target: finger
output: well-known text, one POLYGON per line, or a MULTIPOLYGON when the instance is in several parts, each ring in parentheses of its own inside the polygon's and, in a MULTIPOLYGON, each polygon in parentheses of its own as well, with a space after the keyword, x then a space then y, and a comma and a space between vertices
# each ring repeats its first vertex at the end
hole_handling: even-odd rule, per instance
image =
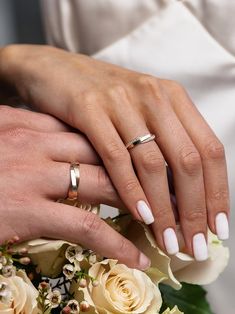
MULTIPOLYGON (((135 146, 135 147, 129 150, 131 156, 137 172, 139 180, 152 210, 154 218, 154 222, 152 226, 159 246, 170 254, 175 254, 178 252, 179 248, 175 231, 176 227, 173 210, 172 210, 168 185, 166 167, 164 158, 155 141, 151 141, 151 142, 135 146)), ((118 129, 123 140, 127 143, 137 137, 150 133, 143 118, 138 115, 130 106, 125 106, 125 113, 119 108, 116 113, 114 124, 118 129)))
POLYGON ((76 208, 62 204, 47 201, 41 205, 47 214, 40 218, 43 228, 41 236, 58 239, 63 239, 71 242, 80 244, 87 248, 92 250, 103 256, 116 259, 130 267, 144 270, 149 267, 150 263, 149 259, 142 253, 128 240, 118 233, 96 215, 92 213, 76 208))
POLYGON ((77 162, 91 164, 100 164, 101 161, 97 154, 91 145, 88 141, 83 135, 79 134, 64 132, 58 132, 56 133, 48 133, 44 135, 42 134, 41 138, 41 142, 40 144, 45 151, 49 157, 55 161, 64 162, 77 162))
POLYGON ((125 205, 130 211, 135 219, 143 221, 143 218, 138 211, 137 206, 138 202, 142 201, 146 204, 145 209, 145 215, 148 219, 148 222, 152 222, 152 215, 147 203, 147 199, 135 173, 130 156, 119 135, 116 131, 109 117, 104 113, 99 113, 99 120, 93 113, 89 117, 89 123, 84 122, 83 128, 89 139, 101 157, 111 179, 121 198, 125 205), (96 125, 96 128, 90 128, 89 125, 92 125, 96 125))
POLYGON ((212 232, 218 235, 221 240, 226 240, 229 236, 228 218, 229 212, 229 192, 226 159, 223 145, 214 133, 191 100, 185 91, 181 89, 181 93, 177 93, 178 97, 173 98, 174 110, 192 139, 200 154, 202 161, 205 186, 206 196, 206 202, 208 213, 208 220, 209 226, 212 232))
MULTIPOLYGON (((120 199, 107 174, 103 167, 99 166, 80 164, 80 178, 78 192, 78 197, 79 201, 83 203, 94 204, 104 204, 115 207, 119 208, 123 208, 124 206, 120 199)), ((63 199, 67 198, 70 184, 70 164, 66 163, 56 162, 51 162, 45 171, 44 177, 43 192, 44 195, 55 200, 59 199, 63 199), (46 175, 47 177, 45 181, 46 175)))
POLYGON ((42 132, 61 132, 59 131, 65 132, 70 130, 70 128, 59 120, 49 115, 30 111, 30 110, 18 108, 13 108, 8 106, 0 105, 0 114, 2 118, 0 121, 0 130, 6 130, 10 128, 18 128, 20 127, 42 132))
POLYGON ((181 225, 188 253, 194 255, 196 259, 203 260, 207 258, 207 246, 206 242, 207 232, 207 218, 202 166, 199 153, 186 131, 183 127, 172 108, 168 100, 157 83, 153 84, 150 92, 152 95, 152 104, 150 99, 149 102, 148 123, 157 135, 157 142, 173 173, 175 190, 181 225))

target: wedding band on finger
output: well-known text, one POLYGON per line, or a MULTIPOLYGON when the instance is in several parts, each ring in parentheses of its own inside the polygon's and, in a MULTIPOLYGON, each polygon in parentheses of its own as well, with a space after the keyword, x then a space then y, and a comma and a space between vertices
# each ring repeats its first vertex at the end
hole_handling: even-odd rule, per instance
POLYGON ((80 179, 80 164, 78 163, 71 163, 70 168, 70 178, 71 180, 69 189, 68 194, 68 199, 71 200, 77 200, 78 198, 78 191, 80 179))
POLYGON ((148 133, 150 134, 148 134, 134 138, 134 139, 126 144, 126 148, 129 150, 135 147, 136 145, 143 144, 147 143, 154 140, 156 135, 148 133))

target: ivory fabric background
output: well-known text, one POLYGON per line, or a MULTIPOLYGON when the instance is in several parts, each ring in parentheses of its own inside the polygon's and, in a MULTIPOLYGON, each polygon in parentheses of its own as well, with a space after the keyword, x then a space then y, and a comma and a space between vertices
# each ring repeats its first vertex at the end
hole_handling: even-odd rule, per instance
MULTIPOLYGON (((235 0, 189 0, 183 1, 169 0, 41 0, 48 40, 50 44, 75 52, 80 52, 138 71, 148 73, 163 78, 173 79, 183 84, 188 91, 198 108, 224 144, 226 148, 231 196, 231 210, 235 205, 235 196, 233 191, 235 182, 235 70, 235 0)), ((235 260, 234 249, 235 228, 234 213, 231 213, 230 239, 228 243, 231 250, 231 257, 229 266, 216 282, 208 287, 213 308, 216 314, 228 312, 232 313, 235 309, 234 288, 235 288, 234 271, 235 260)))

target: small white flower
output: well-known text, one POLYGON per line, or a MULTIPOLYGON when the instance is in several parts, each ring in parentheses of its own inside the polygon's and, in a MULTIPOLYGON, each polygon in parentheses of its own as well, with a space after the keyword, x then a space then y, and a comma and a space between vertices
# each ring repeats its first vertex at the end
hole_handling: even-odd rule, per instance
POLYGON ((91 253, 93 254, 90 254, 88 258, 88 262, 91 264, 95 264, 97 261, 97 257, 95 253, 91 253))
POLYGON ((10 288, 7 283, 3 282, 0 282, 0 302, 5 303, 3 304, 7 304, 9 305, 12 301, 12 293, 10 289, 10 288))
POLYGON ((7 266, 3 266, 2 270, 2 274, 3 276, 8 278, 9 277, 15 276, 16 274, 16 268, 12 265, 5 265, 7 266))
POLYGON ((84 302, 83 300, 80 304, 80 310, 83 312, 85 312, 89 311, 90 307, 89 303, 88 302, 84 300, 84 302))
POLYGON ((3 267, 7 265, 7 260, 5 256, 1 256, 0 259, 0 269, 1 271, 3 267))
POLYGON ((75 267, 71 264, 68 264, 64 265, 63 269, 63 273, 66 277, 66 278, 70 280, 73 279, 74 276, 76 271, 75 267))
POLYGON ((80 262, 79 262, 75 260, 73 264, 76 272, 79 271, 77 272, 81 271, 81 267, 80 262))
POLYGON ((69 308, 70 306, 71 312, 69 313, 74 314, 79 314, 80 311, 79 304, 76 300, 70 300, 67 305, 69 308))
POLYGON ((75 262, 76 261, 80 262, 84 260, 83 248, 81 246, 77 245, 78 246, 70 246, 66 249, 65 256, 69 261, 71 263, 75 262))
POLYGON ((51 308, 55 308, 59 306, 61 302, 62 298, 60 291, 56 290, 55 290, 51 292, 50 292, 48 296, 48 299, 51 305, 51 308))
POLYGON ((80 288, 84 288, 87 287, 87 280, 85 278, 81 278, 78 282, 79 282, 79 286, 80 288))

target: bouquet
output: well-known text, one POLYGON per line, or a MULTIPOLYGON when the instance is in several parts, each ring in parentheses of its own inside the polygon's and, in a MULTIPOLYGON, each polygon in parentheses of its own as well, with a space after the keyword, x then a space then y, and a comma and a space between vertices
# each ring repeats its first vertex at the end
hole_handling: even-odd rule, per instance
MULTIPOLYGON (((95 314, 115 314, 119 313, 152 314, 160 313, 165 314, 211 314, 212 312, 208 303, 205 298, 206 292, 200 285, 205 285, 214 281, 227 265, 229 257, 229 251, 212 233, 208 232, 209 250, 209 259, 204 262, 197 262, 191 257, 184 253, 183 239, 180 244, 181 251, 175 256, 168 256, 158 248, 150 229, 146 226, 131 219, 129 214, 121 214, 114 218, 106 218, 106 222, 129 239, 151 259, 151 267, 145 272, 135 269, 131 269, 115 260, 103 257, 90 250, 79 245, 60 240, 38 239, 19 244, 17 236, 0 247, 0 313, 31 314, 47 314, 51 313, 74 314, 82 313, 95 314)), ((99 207, 87 208, 99 214, 99 207)))

